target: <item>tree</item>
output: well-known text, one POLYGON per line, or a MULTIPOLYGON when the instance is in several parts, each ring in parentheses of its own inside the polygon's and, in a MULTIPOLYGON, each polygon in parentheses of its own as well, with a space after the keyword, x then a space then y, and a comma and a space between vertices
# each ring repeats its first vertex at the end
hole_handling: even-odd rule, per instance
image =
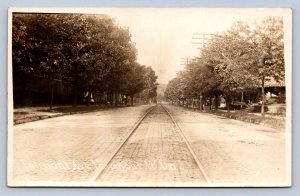
POLYGON ((272 77, 278 82, 284 81, 285 72, 284 63, 284 53, 283 30, 283 22, 282 18, 276 17, 268 17, 260 23, 257 23, 251 35, 251 40, 253 47, 257 52, 254 57, 256 60, 255 65, 253 70, 261 81, 262 95, 262 100, 261 113, 264 117, 265 94, 264 89, 265 81, 267 77, 272 77))
POLYGON ((152 102, 156 102, 157 92, 157 87, 158 85, 157 80, 158 76, 156 74, 155 76, 155 71, 150 67, 146 67, 146 70, 144 75, 144 79, 146 84, 145 85, 145 89, 141 92, 141 96, 144 101, 145 102, 147 103, 152 102))
MULTIPOLYGON (((34 77, 46 78, 49 82, 50 108, 52 108, 53 98, 53 90, 55 81, 59 81, 62 85, 67 84, 72 86, 73 100, 73 105, 76 106, 79 93, 97 91, 103 92, 105 91, 113 95, 114 101, 119 95, 123 85, 130 78, 125 74, 134 68, 132 67, 136 62, 136 49, 131 41, 131 36, 128 29, 122 28, 115 24, 115 21, 105 15, 62 14, 14 14, 13 23, 13 62, 14 78, 22 77, 32 81, 34 77)), ((22 85, 22 80, 19 82, 14 83, 14 89, 22 85)), ((86 101, 89 105, 89 100, 86 101)), ((143 74, 142 72, 137 74, 143 74)))
MULTIPOLYGON (((213 39, 212 38, 205 49, 202 54, 203 59, 205 60, 207 64, 213 67, 216 77, 214 77, 219 84, 217 85, 219 89, 222 93, 226 100, 227 109, 229 112, 232 98, 235 93, 237 89, 242 89, 242 91, 256 87, 258 83, 255 74, 248 70, 251 70, 256 59, 252 57, 256 54, 255 50, 249 42, 249 36, 250 30, 248 25, 238 21, 232 25, 232 28, 220 35, 216 35, 213 39)), ((243 101, 243 97, 242 95, 241 101, 243 101)))
MULTIPOLYGON (((229 113, 231 102, 236 96, 236 94, 241 92, 241 109, 245 93, 249 95, 253 94, 253 90, 258 88, 261 83, 262 89, 262 116, 264 113, 264 83, 266 77, 273 77, 277 82, 284 81, 284 61, 283 26, 283 22, 281 18, 269 17, 261 22, 254 25, 238 21, 235 22, 230 29, 220 34, 213 36, 202 50, 200 56, 186 66, 184 70, 179 73, 174 80, 171 80, 167 87, 165 95, 172 99, 179 95, 188 98, 207 96, 211 97, 215 94, 216 106, 218 97, 221 93, 226 100, 227 109, 229 113)), ((203 99, 200 98, 200 106, 203 99)))
POLYGON ((53 98, 53 84, 54 80, 61 80, 65 73, 64 68, 64 62, 59 53, 60 48, 61 36, 55 27, 56 24, 52 22, 55 16, 53 15, 50 17, 43 15, 27 14, 29 15, 19 14, 14 14, 13 23, 13 55, 14 75, 19 77, 15 77, 16 85, 23 85, 18 82, 18 78, 23 80, 19 81, 25 85, 32 77, 39 78, 45 78, 48 80, 49 102, 50 109, 52 108, 53 98))
MULTIPOLYGON (((136 63, 134 64, 133 64, 129 72, 125 75, 127 79, 126 81, 127 82, 123 84, 123 91, 126 96, 126 100, 129 95, 131 98, 131 105, 133 105, 133 99, 134 95, 140 92, 144 89, 145 89, 146 84, 144 78, 145 73, 146 69, 145 66, 142 66, 137 63, 136 63)), ((126 102, 127 104, 127 101, 126 102)))
POLYGON ((175 78, 169 81, 164 94, 167 99, 171 100, 172 104, 176 101, 177 101, 182 97, 182 93, 180 87, 179 89, 180 82, 180 78, 178 77, 175 78))

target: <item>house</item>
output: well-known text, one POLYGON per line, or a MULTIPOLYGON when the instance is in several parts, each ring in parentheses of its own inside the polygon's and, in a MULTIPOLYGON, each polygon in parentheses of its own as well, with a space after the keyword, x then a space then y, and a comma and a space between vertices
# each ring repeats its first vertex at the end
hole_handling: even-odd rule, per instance
MULTIPOLYGON (((267 78, 265 82, 265 92, 267 96, 268 94, 267 98, 277 98, 277 102, 280 103, 285 103, 286 101, 286 90, 285 83, 284 81, 279 83, 280 82, 275 81, 275 79, 273 78, 267 78)), ((261 86, 260 89, 261 91, 261 86)))

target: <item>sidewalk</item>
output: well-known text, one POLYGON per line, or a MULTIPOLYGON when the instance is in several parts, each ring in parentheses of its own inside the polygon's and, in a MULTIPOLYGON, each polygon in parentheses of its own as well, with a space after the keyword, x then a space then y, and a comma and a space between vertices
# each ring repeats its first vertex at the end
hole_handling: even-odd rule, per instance
POLYGON ((26 107, 18 108, 14 109, 14 125, 34 121, 57 117, 65 115, 69 115, 81 113, 85 113, 89 112, 98 111, 109 108, 111 108, 114 106, 108 106, 100 105, 102 106, 95 105, 91 105, 88 107, 84 105, 78 105, 77 107, 67 106, 54 106, 51 111, 48 106, 38 107, 26 107))

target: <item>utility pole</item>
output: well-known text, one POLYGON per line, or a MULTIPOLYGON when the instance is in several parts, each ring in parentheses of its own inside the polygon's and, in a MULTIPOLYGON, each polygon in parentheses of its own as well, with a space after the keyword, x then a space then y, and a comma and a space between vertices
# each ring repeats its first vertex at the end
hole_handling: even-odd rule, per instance
POLYGON ((181 58, 181 64, 179 65, 188 65, 191 61, 192 63, 192 58, 181 58))
MULTIPOLYGON (((201 51, 205 46, 205 45, 210 38, 216 34, 202 33, 193 33, 192 39, 192 41, 193 39, 192 44, 197 44, 202 46, 200 48, 196 48, 199 49, 201 51)), ((203 107, 203 100, 202 91, 200 91, 199 102, 199 108, 201 112, 204 108, 203 107)))
MULTIPOLYGON (((207 40, 208 40, 213 36, 215 36, 215 34, 205 33, 193 33, 192 39, 192 41, 193 39, 192 44, 198 44, 202 45, 202 47, 197 49, 201 49, 200 50, 204 48, 207 40)), ((181 65, 187 65, 194 60, 191 58, 181 58, 181 65)))
POLYGON ((201 48, 197 48, 201 50, 202 49, 206 46, 205 45, 210 38, 216 34, 204 33, 193 33, 192 39, 192 41, 193 39, 192 44, 198 44, 203 46, 201 48))

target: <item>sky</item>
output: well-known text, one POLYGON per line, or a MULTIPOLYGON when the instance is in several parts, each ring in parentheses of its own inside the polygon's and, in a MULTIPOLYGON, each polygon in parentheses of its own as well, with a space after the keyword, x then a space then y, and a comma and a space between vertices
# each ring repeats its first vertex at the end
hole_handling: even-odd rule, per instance
POLYGON ((229 29, 235 20, 250 21, 258 21, 268 16, 282 16, 288 10, 280 9, 241 9, 185 8, 102 8, 99 12, 103 14, 107 14, 116 20, 117 24, 122 27, 128 28, 132 36, 132 41, 135 42, 138 53, 138 57, 137 61, 141 64, 152 67, 158 76, 158 83, 166 83, 171 79, 175 77, 177 72, 184 68, 183 58, 192 58, 199 56, 201 44, 193 44, 193 33, 206 33, 211 34, 220 33, 229 29))

